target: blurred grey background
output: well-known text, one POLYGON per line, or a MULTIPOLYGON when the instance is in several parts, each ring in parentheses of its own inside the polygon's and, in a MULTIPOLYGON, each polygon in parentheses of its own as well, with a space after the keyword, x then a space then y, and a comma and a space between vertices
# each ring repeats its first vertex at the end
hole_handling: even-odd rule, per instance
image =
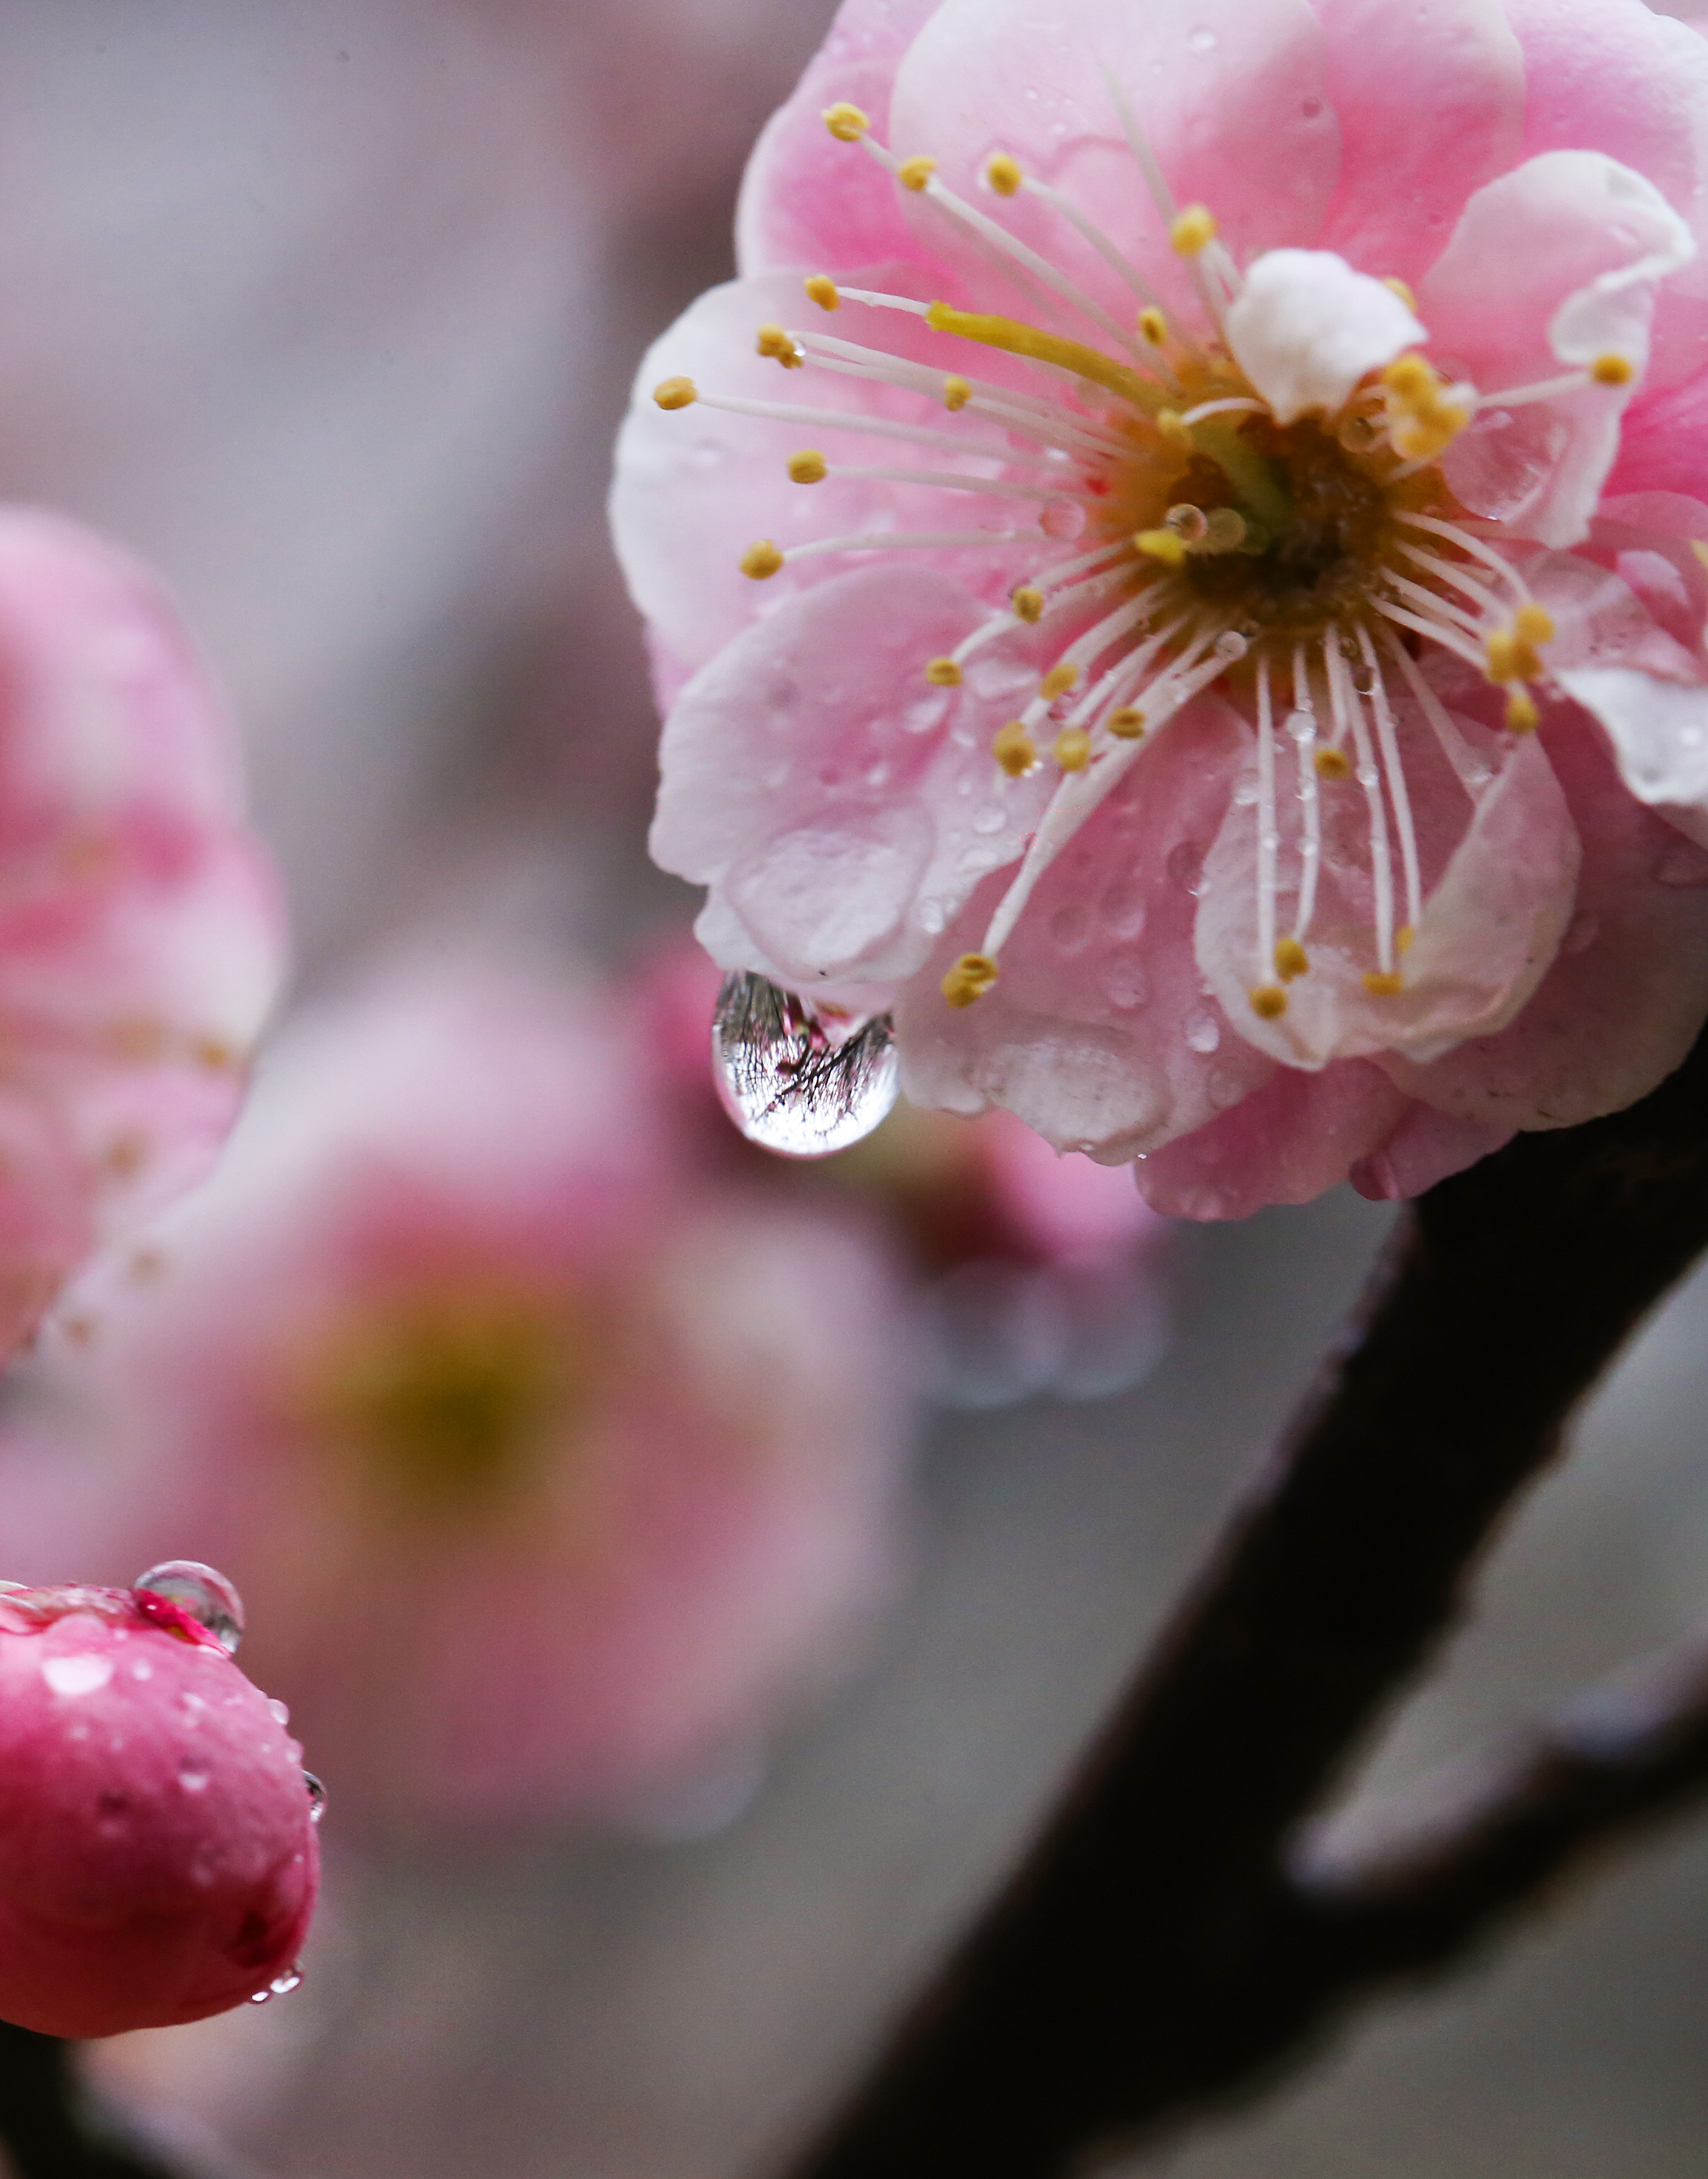
MULTIPOLYGON (((684 902, 643 860, 654 731, 637 637, 603 541, 609 439, 643 343, 728 265, 732 195, 746 144, 823 32, 823 0, 9 0, 0 25, 0 485, 112 530, 164 569, 243 717, 261 820, 288 872, 305 990, 403 930, 486 919, 608 951, 684 902)), ((758 2168, 807 2124, 1024 1835, 1308 1375, 1382 1237, 1387 1214, 1342 1195, 1189 1240, 1177 1347, 1135 1395, 942 1421, 923 1445, 916 1560, 905 1602, 837 1702, 782 1744, 750 1806, 660 1811, 658 1838, 431 1841, 358 1860, 328 1821, 329 1896, 301 1992, 266 2008, 106 2047, 101 2077, 189 2145, 221 2143, 277 2179, 715 2179, 758 2168)), ((1162 2160, 1181 2179, 1680 2179, 1702 2172, 1708 2129, 1708 1825, 1698 1821, 1632 1856, 1452 1989, 1384 2007, 1295 2085, 1162 2160)), ((1393 1732, 1359 1790, 1386 1794, 1538 1703, 1677 1633, 1707 1603, 1706 1277, 1680 1293, 1593 1408, 1573 1458, 1528 1507, 1491 1568, 1480 1620, 1393 1732)))

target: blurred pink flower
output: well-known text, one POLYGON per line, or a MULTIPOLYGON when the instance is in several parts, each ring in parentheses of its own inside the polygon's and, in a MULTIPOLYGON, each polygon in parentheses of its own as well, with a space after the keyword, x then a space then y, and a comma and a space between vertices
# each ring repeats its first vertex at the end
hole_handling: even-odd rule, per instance
POLYGON ((721 974, 702 950, 684 938, 656 945, 636 969, 632 986, 637 1019, 673 1098, 678 1122, 709 1159, 799 1199, 815 1193, 851 1197, 882 1219, 905 1263, 921 1282, 927 1387, 956 1404, 996 1405, 1046 1391, 1090 1397, 1129 1387, 1147 1373, 1167 1343, 1167 1260, 1175 1225, 1150 1208, 1124 1173, 1054 1149, 1008 1112, 993 1108, 970 1122, 901 1101, 870 1133, 834 1155, 805 1163, 772 1157, 737 1133, 713 1085, 713 1048, 709 1035, 721 974))
POLYGON ((276 1054, 217 1179, 157 1227, 144 1255, 91 1277, 74 1303, 94 1331, 51 1380, 61 1413, 50 1458, 17 1447, 0 1479, 11 1555, 63 1556, 72 1536, 114 1565, 186 1546, 230 1569, 252 1607, 252 1662, 289 1700, 341 1814, 505 1817, 575 1809, 623 1814, 701 1769, 748 1753, 787 1701, 830 1667, 882 1592, 890 1569, 910 1385, 883 1259, 843 1212, 789 1206, 703 1172, 673 1132, 640 1043, 610 996, 457 969, 371 990, 298 1031, 276 1054))
POLYGON ((297 1744, 220 1643, 175 1601, 147 1590, 0 1588, 0 2018, 52 2035, 88 2037, 198 2020, 294 1982, 294 1962, 312 1915, 320 1872, 314 1809, 297 1744))
POLYGON ((711 889, 698 932, 715 959, 860 1014, 893 1011, 904 1090, 962 1113, 1003 1105, 1058 1145, 1129 1161, 1157 1207, 1211 1217, 1306 1198, 1350 1172, 1366 1194, 1410 1194, 1525 1128, 1561 1126, 1628 1103, 1675 1066, 1708 1011, 1708 278, 1696 247, 1707 198, 1708 44, 1632 0, 1446 0, 1422 12, 1352 0, 1232 0, 1210 15, 1069 0, 1043 25, 1024 0, 845 0, 828 41, 754 153, 737 222, 741 278, 701 298, 647 357, 620 445, 612 517, 669 708, 654 854, 711 889))
POLYGON ((282 961, 282 919, 269 864, 242 822, 235 753, 226 721, 168 604, 143 571, 102 541, 47 515, 0 512, 0 1353, 27 1336, 65 1276, 95 1249, 200 1177, 237 1111, 247 1050, 273 995, 282 961))

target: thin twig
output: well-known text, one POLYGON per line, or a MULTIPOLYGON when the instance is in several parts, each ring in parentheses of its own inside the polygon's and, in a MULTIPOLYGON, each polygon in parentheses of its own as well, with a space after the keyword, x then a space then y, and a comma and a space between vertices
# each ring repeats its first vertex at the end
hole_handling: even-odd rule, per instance
POLYGON ((1348 1858, 1321 1858, 1295 1871, 1300 1894, 1338 1927, 1340 1947, 1360 1957, 1370 1984, 1438 1971, 1556 1886, 1567 1872, 1669 1814, 1708 1785, 1708 1640, 1700 1638, 1652 1661, 1640 1674, 1592 1691, 1501 1754, 1423 1787, 1414 1798, 1430 1814, 1400 1817, 1381 1844, 1348 1858))
MULTIPOLYGON (((1288 1847, 1464 1611, 1475 1565, 1500 1519, 1557 1452, 1567 1419, 1642 1316, 1708 1243, 1708 1038, 1666 1084, 1628 1111, 1568 1131, 1527 1134, 1414 1205, 1369 1296, 1364 1320, 1272 1460, 1019 1871, 926 1992, 850 2105, 795 2169, 801 2179, 1053 2179, 1106 2147, 1148 2139, 1266 2077, 1321 2029, 1371 1972, 1340 1914, 1293 1881, 1288 1847)), ((1503 1880, 1528 1896, 1530 1875, 1513 1866, 1503 1880)))

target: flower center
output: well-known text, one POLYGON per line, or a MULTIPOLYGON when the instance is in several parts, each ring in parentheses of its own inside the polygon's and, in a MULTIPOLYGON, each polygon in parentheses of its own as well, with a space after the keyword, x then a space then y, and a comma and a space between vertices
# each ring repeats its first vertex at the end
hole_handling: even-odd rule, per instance
POLYGON ((384 1489, 428 1507, 463 1508, 497 1494, 514 1479, 536 1447, 579 1400, 583 1374, 571 1312, 552 1297, 506 1287, 472 1284, 411 1293, 354 1309, 310 1353, 299 1388, 300 1410, 322 1438, 361 1458, 384 1489))
POLYGON ((756 345, 787 372, 809 367, 884 382, 920 397, 916 422, 706 394, 688 378, 666 379, 654 397, 667 410, 700 401, 744 414, 836 425, 929 451, 918 465, 838 466, 810 445, 790 458, 789 476, 806 487, 838 475, 967 494, 998 509, 982 530, 912 531, 897 525, 781 548, 761 539, 740 563, 755 581, 816 554, 965 547, 1024 557, 1004 603, 947 656, 920 661, 926 682, 953 689, 980 650, 1023 627, 1043 629, 1047 649, 1035 695, 995 733, 990 754, 1009 782, 1053 768, 1058 782, 977 952, 962 956, 942 981, 950 1004, 971 1005, 998 981, 1000 953, 1044 870, 1172 720, 1213 685, 1249 721, 1256 747, 1253 1013, 1268 1021, 1287 1012, 1288 984, 1306 974, 1326 837, 1343 843, 1354 830, 1326 796, 1361 796, 1369 928, 1362 984, 1373 999, 1396 997, 1425 902, 1403 741, 1433 743, 1473 808, 1493 773, 1436 697, 1417 662, 1426 645, 1450 650, 1508 691, 1507 727, 1527 733, 1539 716, 1530 689, 1553 629, 1494 526, 1466 516, 1438 463, 1486 399, 1506 408, 1633 376, 1623 357, 1606 355, 1563 378, 1481 398, 1403 345, 1420 332, 1409 292, 1320 255, 1315 297, 1329 296, 1319 336, 1299 337, 1293 398, 1266 398, 1242 364, 1238 315, 1277 271, 1272 257, 1240 274, 1205 206, 1176 207, 1124 99, 1111 84, 1123 129, 1196 299, 1190 310, 1169 312, 1141 273, 1078 206, 999 154, 984 176, 998 200, 1024 190, 1054 210, 1126 284, 1137 307, 1125 322, 1060 266, 942 184, 931 158, 893 159, 851 105, 826 112, 832 134, 875 156, 902 189, 929 198, 1006 275, 1039 295, 1041 315, 1085 327, 1083 340, 1038 322, 807 279, 807 297, 832 319, 845 301, 920 320, 945 342, 940 366, 812 327, 761 327, 756 345), (1373 316, 1399 332, 1364 370, 1334 360, 1373 316), (980 376, 979 350, 1024 360, 1031 378, 980 376), (1282 885, 1279 797, 1293 800, 1290 882, 1282 885))

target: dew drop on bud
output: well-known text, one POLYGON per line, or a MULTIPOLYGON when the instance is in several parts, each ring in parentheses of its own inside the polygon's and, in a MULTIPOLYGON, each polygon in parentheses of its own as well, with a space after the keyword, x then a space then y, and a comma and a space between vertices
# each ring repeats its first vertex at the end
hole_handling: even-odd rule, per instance
POLYGON ((312 1824, 319 1825, 324 1815, 327 1800, 326 1789, 318 1777, 312 1773, 305 1770, 303 1774, 305 1786, 310 1799, 310 1819, 312 1824))
POLYGON ((274 1979, 262 1990, 252 1993, 250 2001, 255 2005, 266 2004, 272 1997, 287 1995, 301 1985, 304 1977, 299 1966, 294 1964, 274 1979))
POLYGON ((189 1561, 172 1561, 153 1567, 135 1581, 133 1588, 161 1595, 178 1605, 207 1631, 230 1655, 237 1651, 244 1626, 244 1607, 235 1588, 227 1578, 206 1564, 189 1561))
POLYGON ((723 1106, 746 1139, 779 1155, 816 1158, 845 1149, 870 1133, 891 1111, 898 1094, 898 1068, 889 1017, 879 1015, 859 1023, 827 1022, 816 1016, 804 1000, 757 975, 738 972, 724 979, 711 1031, 714 1076, 723 1106))

